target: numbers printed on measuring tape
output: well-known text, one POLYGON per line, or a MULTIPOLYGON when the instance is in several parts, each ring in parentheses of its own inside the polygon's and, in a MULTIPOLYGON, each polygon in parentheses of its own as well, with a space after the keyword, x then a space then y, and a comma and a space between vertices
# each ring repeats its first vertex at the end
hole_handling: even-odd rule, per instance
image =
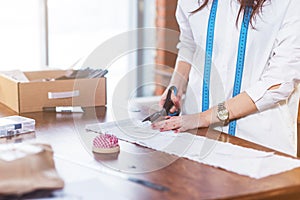
MULTIPOLYGON (((212 61, 212 57, 214 37, 215 22, 218 4, 218 0, 214 0, 211 9, 207 29, 206 47, 205 56, 204 73, 203 77, 202 96, 202 112, 205 111, 209 108, 209 96, 210 80, 210 76, 212 61)), ((246 46, 247 41, 248 29, 252 11, 252 7, 246 7, 244 11, 243 21, 242 22, 241 27, 238 47, 235 78, 233 92, 233 97, 239 94, 240 92, 243 72, 245 56, 246 46)), ((229 123, 229 135, 235 135, 236 125, 236 121, 234 120, 229 123)))

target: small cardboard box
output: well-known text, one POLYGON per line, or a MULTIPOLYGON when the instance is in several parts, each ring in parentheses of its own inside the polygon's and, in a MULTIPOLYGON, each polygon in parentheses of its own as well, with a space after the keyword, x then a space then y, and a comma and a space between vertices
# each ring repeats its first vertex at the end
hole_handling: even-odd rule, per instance
POLYGON ((88 79, 84 78, 57 80, 54 79, 66 75, 66 70, 48 70, 50 71, 45 71, 23 72, 29 81, 27 82, 20 82, 4 75, 0 75, 0 102, 4 104, 13 110, 19 113, 42 111, 44 107, 69 106, 80 106, 85 107, 106 105, 106 77, 88 79))

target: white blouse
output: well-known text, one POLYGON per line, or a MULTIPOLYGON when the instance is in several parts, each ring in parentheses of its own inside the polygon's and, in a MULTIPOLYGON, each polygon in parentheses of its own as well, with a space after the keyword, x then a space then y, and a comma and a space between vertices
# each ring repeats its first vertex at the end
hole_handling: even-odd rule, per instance
MULTIPOLYGON (((300 80, 300 17, 299 13, 300 7, 298 0, 268 0, 264 5, 261 12, 252 23, 254 27, 249 26, 241 91, 245 91, 255 103, 259 111, 256 113, 237 120, 236 136, 289 154, 296 155, 297 146, 297 115, 300 91, 298 87, 300 80), (268 90, 270 86, 281 84, 280 88, 273 90, 268 90)), ((185 61, 192 65, 183 109, 183 113, 189 114, 201 112, 203 71, 206 42, 207 27, 212 1, 203 9, 195 13, 190 13, 199 7, 198 0, 179 0, 176 13, 176 17, 180 28, 180 41, 178 45, 179 52, 177 60, 185 61)), ((240 28, 243 14, 242 12, 237 25, 236 20, 240 6, 237 0, 219 0, 215 26, 210 89, 210 107, 232 97, 235 74, 240 28)), ((223 127, 222 131, 227 132, 229 127, 223 127)))

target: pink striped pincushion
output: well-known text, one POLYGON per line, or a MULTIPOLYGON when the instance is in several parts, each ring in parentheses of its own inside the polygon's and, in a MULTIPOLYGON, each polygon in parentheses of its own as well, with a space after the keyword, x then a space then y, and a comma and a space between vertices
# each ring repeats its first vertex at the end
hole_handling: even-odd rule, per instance
POLYGON ((118 152, 119 150, 118 138, 116 136, 109 134, 101 134, 94 138, 93 143, 93 151, 97 153, 111 153, 118 152))

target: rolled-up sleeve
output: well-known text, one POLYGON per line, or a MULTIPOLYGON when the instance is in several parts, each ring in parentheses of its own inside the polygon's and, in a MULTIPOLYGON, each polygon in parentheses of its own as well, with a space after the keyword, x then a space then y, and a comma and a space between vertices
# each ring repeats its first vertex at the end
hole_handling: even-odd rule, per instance
POLYGON ((262 75, 259 81, 251 87, 245 90, 255 103, 259 111, 262 111, 277 105, 280 101, 286 101, 300 82, 300 23, 299 6, 295 3, 299 3, 296 1, 291 1, 277 36, 273 49, 273 51, 270 57, 267 68, 262 75), (276 89, 269 90, 271 86, 280 85, 280 87, 276 89))
POLYGON ((177 61, 184 61, 188 63, 192 64, 193 56, 196 49, 196 46, 194 40, 192 31, 188 20, 188 15, 191 13, 184 12, 184 11, 180 5, 180 1, 179 1, 177 6, 176 13, 176 17, 179 27, 180 31, 180 35, 179 42, 177 46, 178 50, 178 56, 177 61))

